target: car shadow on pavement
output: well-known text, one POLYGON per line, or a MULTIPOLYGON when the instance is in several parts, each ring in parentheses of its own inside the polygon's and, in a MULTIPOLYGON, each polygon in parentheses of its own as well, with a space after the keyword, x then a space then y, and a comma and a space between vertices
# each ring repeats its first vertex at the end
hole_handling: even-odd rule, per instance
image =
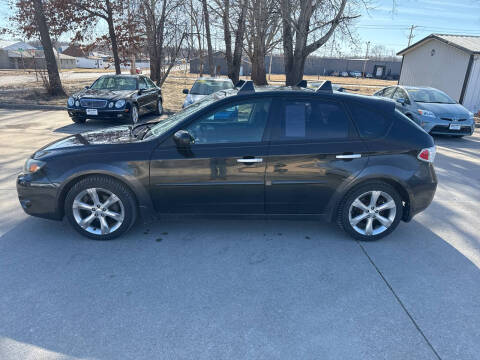
POLYGON ((431 350, 396 300, 396 295, 442 358, 474 358, 480 349, 476 336, 479 322, 480 269, 460 252, 417 220, 402 225, 389 237, 374 243, 358 243, 344 235, 331 223, 308 221, 175 220, 135 226, 129 234, 117 240, 102 242, 88 240, 75 233, 67 223, 28 218, 0 237, 0 301, 0 342, 11 341, 13 346, 0 347, 0 358, 9 359, 42 349, 59 355, 101 359, 222 358, 248 359, 255 358, 311 358, 312 354, 328 354, 330 358, 384 358, 433 358, 431 350), (374 266, 361 248, 365 249, 374 266))

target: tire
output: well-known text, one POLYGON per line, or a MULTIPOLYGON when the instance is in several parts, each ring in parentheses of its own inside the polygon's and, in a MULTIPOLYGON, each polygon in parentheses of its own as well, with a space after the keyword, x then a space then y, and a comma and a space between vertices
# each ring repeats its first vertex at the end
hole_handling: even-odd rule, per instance
POLYGON ((111 240, 121 235, 130 229, 136 221, 137 215, 137 208, 134 194, 126 185, 112 178, 98 175, 85 178, 73 185, 66 195, 64 206, 66 216, 74 229, 82 235, 95 240, 111 240), (94 201, 95 197, 92 193, 93 188, 94 189, 99 202, 94 201), (79 225, 82 220, 84 221, 84 226, 79 225), (106 205, 104 207, 97 205, 106 205))
POLYGON ((155 115, 159 116, 163 114, 163 104, 162 99, 160 99, 157 101, 157 105, 155 111, 155 115))
POLYGON ((403 209, 402 199, 396 190, 390 185, 383 182, 371 182, 359 185, 351 190, 347 194, 342 200, 338 208, 337 219, 337 224, 348 234, 355 239, 363 241, 373 241, 378 240, 390 234, 398 225, 402 217, 403 209), (378 195, 375 205, 372 205, 372 198, 373 194, 378 195), (383 205, 384 210, 376 210, 383 205), (371 225, 371 231, 368 227, 369 221, 371 225), (362 204, 355 202, 359 200, 362 204), (388 202, 389 206, 385 206, 388 202))
POLYGON ((80 123, 84 123, 86 122, 86 118, 82 117, 72 117, 72 121, 75 123, 82 124, 80 123))
POLYGON ((138 106, 134 104, 132 104, 131 109, 130 115, 129 119, 131 124, 135 125, 137 124, 139 119, 138 106))

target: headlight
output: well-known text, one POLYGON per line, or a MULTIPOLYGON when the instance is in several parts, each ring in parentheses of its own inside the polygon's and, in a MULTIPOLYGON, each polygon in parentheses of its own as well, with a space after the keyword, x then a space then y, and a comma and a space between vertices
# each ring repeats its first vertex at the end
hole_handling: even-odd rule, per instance
POLYGON ((112 108, 114 105, 113 101, 112 103, 111 101, 108 106, 110 108, 112 108))
POLYGON ((80 102, 77 100, 75 103, 75 104, 78 108, 80 106, 80 102))
POLYGON ((45 164, 45 162, 33 159, 28 159, 25 164, 23 169, 24 173, 35 173, 39 171, 45 164))
POLYGON ((117 109, 121 108, 125 106, 125 100, 123 99, 116 101, 115 106, 117 109))
POLYGON ((75 102, 75 101, 73 97, 69 97, 67 101, 68 106, 73 106, 75 102))
POLYGON ((420 115, 430 117, 436 117, 434 113, 430 111, 426 110, 419 109, 417 110, 420 115))

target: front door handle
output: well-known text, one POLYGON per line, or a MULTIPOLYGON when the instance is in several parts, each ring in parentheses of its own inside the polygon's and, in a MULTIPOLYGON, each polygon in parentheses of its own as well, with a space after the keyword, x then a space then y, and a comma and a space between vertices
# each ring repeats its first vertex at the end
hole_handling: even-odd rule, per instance
POLYGON ((259 163, 263 162, 263 159, 261 158, 244 158, 240 159, 237 159, 237 162, 240 163, 244 163, 248 164, 259 163))
POLYGON ((336 155, 336 158, 339 159, 354 159, 361 158, 361 154, 343 154, 341 155, 336 155))

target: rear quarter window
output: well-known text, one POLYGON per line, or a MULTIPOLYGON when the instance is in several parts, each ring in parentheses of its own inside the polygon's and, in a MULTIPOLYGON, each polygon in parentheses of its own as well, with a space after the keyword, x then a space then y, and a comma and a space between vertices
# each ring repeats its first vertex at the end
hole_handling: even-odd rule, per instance
POLYGON ((381 112, 372 107, 358 103, 352 102, 349 106, 352 116, 361 137, 365 139, 373 139, 382 137, 386 135, 392 123, 392 117, 388 117, 381 112))

